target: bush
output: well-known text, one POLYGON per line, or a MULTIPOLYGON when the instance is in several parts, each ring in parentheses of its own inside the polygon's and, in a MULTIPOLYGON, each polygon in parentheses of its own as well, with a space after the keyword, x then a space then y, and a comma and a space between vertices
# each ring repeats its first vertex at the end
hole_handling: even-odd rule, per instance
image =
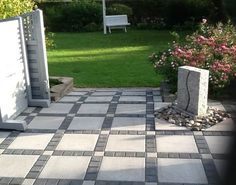
POLYGON ((45 40, 47 49, 55 49, 56 47, 56 45, 54 39, 54 33, 50 32, 46 32, 46 36, 45 40))
POLYGON ((110 15, 121 15, 126 14, 124 15, 131 16, 133 13, 132 7, 131 9, 129 6, 122 4, 112 4, 107 10, 107 14, 110 15))
POLYGON ((190 36, 186 36, 186 41, 183 45, 179 42, 174 42, 171 46, 167 51, 154 54, 150 56, 151 61, 153 62, 156 69, 160 72, 164 73, 170 81, 172 85, 176 87, 178 67, 185 65, 206 69, 210 71, 209 85, 211 93, 215 94, 218 93, 225 87, 229 84, 231 80, 235 79, 236 75, 236 29, 230 22, 226 24, 219 23, 215 26, 211 26, 206 23, 206 19, 200 26, 199 30, 194 33, 190 36))
POLYGON ((0 3, 0 19, 4 19, 15 16, 28 12, 32 11, 32 10, 34 6, 34 2, 30 0, 1 0, 0 3))
POLYGON ((157 30, 165 29, 166 25, 166 24, 163 18, 154 17, 150 18, 152 17, 148 17, 146 18, 142 18, 140 23, 137 23, 136 27, 138 28, 136 29, 159 29, 157 30))
POLYGON ((87 30, 91 31, 95 31, 99 29, 101 24, 102 24, 102 9, 101 4, 97 3, 93 0, 88 1, 90 0, 84 1, 85 0, 80 0, 75 2, 69 3, 56 3, 51 6, 46 6, 44 7, 45 19, 46 26, 49 31, 58 32, 70 32, 87 31, 87 30))
POLYGON ((210 0, 167 0, 165 6, 165 13, 164 17, 166 18, 167 24, 171 26, 176 25, 183 25, 187 22, 191 21, 196 23, 200 22, 201 19, 205 17, 209 17, 211 14, 212 9, 214 9, 214 6, 210 0))
MULTIPOLYGON (((200 22, 202 18, 206 18, 210 21, 215 23, 223 20, 225 21, 226 16, 223 0, 126 0, 122 0, 122 4, 126 5, 132 8, 133 12, 132 16, 129 17, 131 24, 137 26, 141 29, 154 29, 172 28, 185 29, 195 29, 195 26, 200 22), (164 20, 164 24, 156 24, 153 27, 151 22, 155 22, 158 18, 164 20)), ((107 0, 108 7, 119 1, 115 0, 107 0)), ((235 1, 233 0, 224 0, 224 1, 235 1)), ((235 9, 231 7, 232 11, 235 9)))

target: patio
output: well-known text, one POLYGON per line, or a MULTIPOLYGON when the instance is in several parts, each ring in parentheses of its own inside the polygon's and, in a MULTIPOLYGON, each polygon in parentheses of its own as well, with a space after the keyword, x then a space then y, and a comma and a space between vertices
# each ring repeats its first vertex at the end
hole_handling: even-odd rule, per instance
POLYGON ((138 88, 120 89, 76 89, 63 98, 58 103, 54 103, 48 108, 29 108, 16 119, 25 119, 29 126, 25 133, 0 131, 0 184, 49 185, 65 185, 69 184, 84 185, 147 185, 168 184, 172 185, 179 184, 212 184, 219 181, 223 174, 229 150, 227 145, 232 138, 232 120, 226 120, 226 123, 217 125, 204 132, 192 132, 183 127, 178 127, 154 118, 154 110, 167 105, 161 101, 161 96, 158 88, 138 88))

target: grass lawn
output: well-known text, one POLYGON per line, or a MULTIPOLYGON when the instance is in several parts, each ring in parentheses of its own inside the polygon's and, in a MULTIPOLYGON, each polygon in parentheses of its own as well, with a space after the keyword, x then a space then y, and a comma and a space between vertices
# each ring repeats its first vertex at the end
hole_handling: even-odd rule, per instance
POLYGON ((149 62, 148 57, 151 53, 157 51, 167 48, 168 44, 173 38, 168 31, 146 31, 129 30, 127 34, 121 31, 117 31, 112 34, 104 35, 100 32, 92 33, 56 33, 55 40, 57 47, 55 50, 48 51, 49 70, 50 76, 68 76, 74 78, 75 87, 155 87, 159 86, 162 76, 155 73, 154 69, 151 63, 149 62))

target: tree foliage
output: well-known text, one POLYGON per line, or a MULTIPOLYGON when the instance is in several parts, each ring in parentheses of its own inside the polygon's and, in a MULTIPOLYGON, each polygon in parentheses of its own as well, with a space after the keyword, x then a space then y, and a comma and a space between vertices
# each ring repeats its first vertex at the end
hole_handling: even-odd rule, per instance
POLYGON ((20 14, 28 12, 32 10, 34 6, 34 2, 31 0, 0 0, 0 19, 4 19, 10 17, 20 15, 20 14))

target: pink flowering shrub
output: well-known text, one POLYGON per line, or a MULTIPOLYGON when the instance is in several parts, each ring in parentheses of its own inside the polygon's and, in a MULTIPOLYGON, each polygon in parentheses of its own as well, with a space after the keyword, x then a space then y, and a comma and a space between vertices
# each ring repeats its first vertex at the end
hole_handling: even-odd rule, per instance
POLYGON ((211 26, 206 23, 206 20, 203 20, 198 31, 197 31, 191 35, 186 37, 183 45, 179 42, 173 42, 169 50, 159 53, 155 53, 150 56, 150 59, 153 63, 155 67, 159 72, 163 72, 166 77, 167 77, 171 84, 176 85, 177 83, 177 71, 179 66, 186 65, 210 70, 210 80, 209 78, 210 88, 211 92, 216 92, 223 88, 229 84, 231 80, 236 78, 236 29, 230 22, 224 25, 220 23, 215 26, 211 26))

